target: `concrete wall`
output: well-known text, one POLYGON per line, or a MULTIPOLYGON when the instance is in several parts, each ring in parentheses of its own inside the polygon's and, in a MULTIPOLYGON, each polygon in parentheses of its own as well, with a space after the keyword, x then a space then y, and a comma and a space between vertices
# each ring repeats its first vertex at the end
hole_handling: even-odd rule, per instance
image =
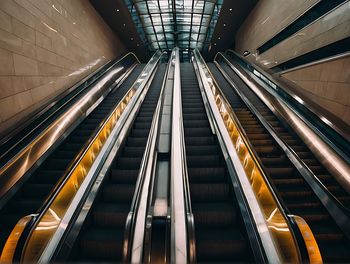
MULTIPOLYGON (((314 50, 350 36, 350 2, 348 1, 333 11, 265 52, 258 55, 256 49, 278 33, 316 3, 319 1, 315 0, 295 0, 291 1, 269 0, 260 0, 240 28, 236 37, 236 51, 242 54, 245 50, 249 50, 253 54, 247 57, 249 60, 258 64, 264 68, 271 68, 279 64, 314 50)), ((350 124, 349 98, 350 90, 350 85, 349 58, 338 60, 300 69, 283 75, 286 78, 296 83, 300 86, 300 92, 350 124)))
POLYGON ((350 56, 348 56, 343 58, 327 62, 322 63, 286 73, 282 75, 284 77, 296 83, 306 94, 312 100, 337 116, 350 125, 350 56))
POLYGON ((103 64, 119 55, 125 51, 124 46, 99 16, 88 0, 0 0, 0 133, 14 125, 51 99, 65 90, 103 64))

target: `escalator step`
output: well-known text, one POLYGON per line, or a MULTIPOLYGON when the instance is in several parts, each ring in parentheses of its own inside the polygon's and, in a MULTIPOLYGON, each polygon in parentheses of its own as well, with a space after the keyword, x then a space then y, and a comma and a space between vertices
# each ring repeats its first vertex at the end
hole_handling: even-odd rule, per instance
POLYGON ((114 183, 123 183, 121 184, 128 183, 136 183, 137 178, 138 176, 139 170, 135 169, 129 169, 125 170, 117 169, 113 169, 111 172, 111 181, 114 183))
POLYGON ((215 145, 201 146, 197 146, 187 145, 186 147, 186 151, 187 155, 210 155, 218 154, 219 152, 219 148, 215 145))
POLYGON ((200 146, 205 145, 214 145, 215 143, 215 138, 212 136, 206 137, 202 137, 199 136, 195 137, 185 137, 185 141, 187 145, 196 146, 196 145, 200 146))
POLYGON ((104 186, 103 187, 103 197, 104 201, 112 202, 125 203, 129 202, 132 200, 135 187, 135 185, 133 184, 109 184, 104 186))
POLYGON ((95 224, 99 227, 105 227, 114 228, 112 227, 123 228, 125 225, 126 219, 130 209, 130 205, 120 204, 111 204, 106 203, 102 204, 98 204, 93 212, 93 220, 95 224))
POLYGON ((196 167, 203 167, 203 164, 206 164, 206 166, 213 167, 217 167, 222 166, 222 160, 220 156, 216 155, 208 155, 194 156, 192 155, 187 157, 187 166, 191 168, 196 167))
POLYGON ((229 203, 195 203, 192 208, 194 215, 196 226, 200 228, 207 227, 214 228, 212 227, 221 228, 227 228, 234 224, 236 220, 237 213, 234 207, 229 203))
POLYGON ((143 156, 138 156, 140 157, 120 157, 118 158, 116 163, 116 167, 120 169, 138 169, 141 163, 142 157, 143 156))
POLYGON ((209 127, 209 122, 206 120, 184 120, 184 126, 187 128, 192 128, 205 127, 209 127))
POLYGON ((21 192, 21 193, 24 198, 33 197, 35 196, 36 199, 43 199, 48 195, 50 191, 56 185, 52 184, 38 184, 30 183, 25 186, 21 192))
POLYGON ((205 230, 201 229, 196 231, 196 238, 197 242, 196 246, 197 260, 200 261, 229 261, 229 263, 233 259, 238 261, 248 259, 250 258, 246 254, 247 246, 246 241, 240 232, 236 229, 215 229, 205 230))
POLYGON ((133 129, 131 133, 131 136, 136 137, 148 137, 149 131, 148 129, 133 129))
POLYGON ((68 166, 71 162, 71 160, 70 159, 60 158, 56 158, 54 159, 49 159, 48 162, 45 163, 45 168, 52 170, 63 170, 68 167, 68 166))
POLYGON ((127 146, 133 147, 144 146, 145 146, 147 141, 147 137, 128 137, 127 142, 127 146))
POLYGON ((84 235, 81 240, 80 246, 81 250, 81 257, 86 261, 96 260, 101 261, 110 261, 116 259, 120 259, 122 255, 123 243, 123 230, 117 229, 99 229, 95 228, 87 231, 84 235))
POLYGON ((226 179, 225 170, 223 167, 213 168, 207 167, 203 167, 201 168, 188 168, 188 173, 190 182, 193 183, 200 183, 209 182, 207 183, 213 182, 211 183, 220 182, 224 182, 226 179))
POLYGON ((192 129, 187 129, 185 132, 185 136, 191 137, 192 136, 211 136, 212 134, 212 132, 210 128, 190 128, 192 129))
POLYGON ((40 170, 38 174, 35 175, 35 180, 36 182, 45 183, 54 183, 58 181, 59 179, 63 174, 63 172, 59 170, 56 171, 52 170, 40 170))
POLYGON ((191 197, 194 203, 195 202, 217 202, 226 201, 230 199, 230 192, 229 185, 224 183, 214 183, 210 184, 200 183, 202 184, 197 183, 193 183, 190 185, 191 197))
POLYGON ((42 205, 42 201, 40 200, 24 199, 26 200, 17 200, 11 203, 11 205, 8 210, 10 211, 8 212, 21 212, 21 213, 23 216, 29 214, 35 213, 38 208, 42 205))

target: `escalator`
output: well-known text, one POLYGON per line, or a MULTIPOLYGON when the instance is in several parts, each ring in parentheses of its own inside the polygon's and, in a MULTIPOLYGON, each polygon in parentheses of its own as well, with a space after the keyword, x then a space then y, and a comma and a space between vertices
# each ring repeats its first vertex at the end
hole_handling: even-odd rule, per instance
POLYGON ((90 211, 76 240, 68 260, 79 262, 122 261, 123 255, 124 232, 126 220, 133 198, 139 170, 145 149, 151 125, 153 116, 159 97, 166 68, 166 64, 161 64, 156 72, 148 92, 142 104, 135 120, 123 145, 113 162, 114 165, 109 170, 90 211))
POLYGON ((212 133, 199 88, 194 69, 192 64, 188 63, 181 63, 181 79, 182 101, 186 156, 187 162, 191 201, 194 218, 196 247, 196 256, 198 262, 218 261, 233 262, 253 262, 253 255, 245 228, 238 204, 236 200, 229 174, 216 136, 212 133))
POLYGON ((69 165, 90 137, 109 113, 119 102, 135 81, 143 69, 143 65, 138 65, 117 90, 112 90, 108 95, 77 127, 45 160, 32 174, 29 179, 22 184, 14 195, 9 200, 0 211, 0 251, 1 251, 7 238, 19 219, 25 215, 37 212, 47 197, 64 174, 69 165))
MULTIPOLYGON (((350 242, 334 221, 319 199, 299 172, 287 157, 285 153, 268 131, 235 91, 225 79, 216 66, 212 63, 208 65, 214 77, 230 103, 235 113, 246 133, 264 168, 266 173, 284 205, 291 214, 299 215, 306 220, 313 232, 325 262, 350 262, 350 242)), ((244 93, 252 104, 274 129, 278 134, 297 154, 301 159, 313 172, 335 197, 346 206, 350 206, 350 197, 326 169, 321 164, 312 153, 295 133, 283 125, 269 109, 243 82, 227 65, 220 64, 228 75, 233 79, 238 89, 244 93)))

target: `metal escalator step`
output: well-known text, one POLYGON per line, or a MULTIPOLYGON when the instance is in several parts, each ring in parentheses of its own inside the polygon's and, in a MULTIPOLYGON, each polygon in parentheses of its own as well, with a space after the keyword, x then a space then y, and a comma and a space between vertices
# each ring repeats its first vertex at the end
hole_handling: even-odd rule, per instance
POLYGON ((104 201, 113 202, 127 203, 131 201, 133 197, 135 186, 134 184, 110 184, 103 186, 103 199, 104 201))
POLYGON ((254 146, 253 144, 255 151, 259 154, 267 154, 278 153, 280 152, 279 148, 273 145, 254 146))
POLYGON ((184 121, 185 120, 206 120, 207 118, 206 114, 204 113, 185 113, 187 114, 183 114, 184 121))
POLYGON ((34 197, 37 199, 45 199, 48 194, 49 194, 50 190, 52 190, 55 185, 53 184, 47 184, 29 183, 31 184, 26 184, 26 185, 21 192, 23 198, 34 197))
POLYGON ((192 108, 202 108, 204 107, 203 102, 198 103, 194 102, 190 103, 191 102, 184 102, 182 103, 183 107, 183 112, 184 112, 188 111, 186 110, 191 111, 192 108))
POLYGON ((203 113, 206 111, 202 108, 204 107, 190 107, 188 112, 191 111, 191 113, 203 113))
POLYGON ((288 159, 283 155, 282 155, 278 157, 261 157, 260 159, 262 163, 263 163, 265 167, 270 167, 274 166, 279 167, 285 167, 288 162, 288 159))
POLYGON ((139 146, 141 147, 133 147, 125 146, 125 149, 124 147, 122 155, 125 157, 142 157, 144 153, 145 147, 139 146))
POLYGON ((151 116, 138 116, 135 121, 138 122, 147 122, 151 123, 152 122, 152 118, 154 117, 151 116))
POLYGON ((78 129, 86 130, 87 131, 91 131, 92 134, 92 131, 96 129, 99 126, 95 124, 91 124, 91 123, 89 124, 84 122, 82 123, 78 126, 78 129))
POLYGON ((295 173, 295 169, 291 167, 280 167, 282 168, 275 167, 271 167, 269 168, 265 168, 268 174, 269 175, 273 178, 285 178, 289 177, 295 173))
POLYGON ((260 146, 273 145, 273 141, 269 139, 251 139, 250 142, 255 146, 260 146))
POLYGON ((194 128, 203 127, 207 127, 209 126, 209 122, 206 120, 184 120, 184 126, 187 128, 194 128))
POLYGON ((188 128, 190 129, 186 129, 185 134, 185 136, 190 136, 188 137, 197 136, 209 136, 213 135, 211 129, 209 128, 188 128))
POLYGON ((131 132, 131 136, 136 137, 148 137, 149 133, 149 129, 133 129, 131 132))
POLYGON ((205 230, 201 229, 196 231, 196 245, 197 261, 210 261, 214 262, 221 261, 226 261, 231 262, 233 258, 236 261, 249 259, 249 256, 247 256, 247 252, 248 246, 246 241, 238 229, 215 229, 205 230))
POLYGON ((286 189, 285 191, 279 190, 280 194, 280 195, 283 199, 287 199, 287 198, 291 199, 299 197, 305 197, 303 198, 310 197, 314 194, 313 193, 311 190, 301 190, 297 189, 293 186, 292 188, 290 184, 290 186, 288 186, 289 190, 288 191, 286 187, 285 189, 286 189), (290 190, 291 189, 292 189, 293 188, 297 190, 290 190))
POLYGON ((213 228, 214 227, 229 227, 233 225, 236 221, 237 215, 236 208, 233 207, 231 203, 195 203, 192 207, 194 215, 196 226, 200 228, 207 227, 213 228))
POLYGON ((149 129, 151 127, 151 123, 149 122, 135 122, 133 126, 134 128, 139 129, 149 129))
POLYGON ((266 130, 262 128, 252 128, 246 127, 243 125, 244 130, 248 136, 248 138, 250 138, 250 134, 262 134, 266 133, 266 130))
POLYGON ((123 230, 117 229, 94 228, 87 230, 83 236, 80 243, 81 257, 86 261, 96 260, 101 261, 109 261, 121 259, 122 255, 123 243, 123 230))
POLYGON ((139 168, 140 164, 141 164, 142 156, 137 156, 139 157, 119 157, 116 162, 116 168, 123 169, 131 169, 135 170, 139 168))
POLYGON ((56 152, 55 152, 53 157, 57 158, 64 157, 67 159, 73 159, 78 153, 78 151, 76 151, 63 149, 61 150, 60 150, 56 152))
POLYGON ((326 259, 327 263, 347 263, 350 258, 350 245, 349 241, 348 241, 344 239, 343 241, 336 241, 338 242, 332 241, 319 241, 318 243, 324 262, 326 259))
POLYGON ((25 215, 35 213, 38 208, 42 205, 42 201, 37 199, 19 199, 12 202, 11 203, 8 210, 10 211, 8 212, 21 212, 21 213, 24 217, 25 215))
POLYGON ((147 141, 147 137, 133 137, 129 136, 127 140, 127 146, 131 147, 146 146, 147 141))
POLYGON ((187 145, 194 146, 211 145, 216 144, 214 136, 208 136, 204 137, 200 136, 196 136, 194 137, 185 137, 186 146, 187 145))
POLYGON ((72 151, 77 151, 81 150, 82 146, 82 144, 80 144, 72 142, 67 142, 65 145, 65 149, 68 149, 72 151))
POLYGON ((273 181, 274 185, 279 186, 287 186, 291 184, 296 185, 304 185, 305 183, 303 179, 304 178, 290 178, 286 179, 276 179, 273 181))
POLYGON ((140 111, 138 114, 139 117, 153 117, 153 111, 140 111))
POLYGON ((193 201, 193 203, 200 202, 218 202, 230 200, 230 189, 228 184, 224 183, 191 183, 190 186, 191 198, 193 201))
POLYGON ((65 170, 71 162, 73 160, 69 159, 65 159, 64 157, 60 158, 56 158, 48 159, 47 163, 46 161, 44 167, 51 170, 65 170))
POLYGON ((64 172, 60 170, 40 170, 35 176, 35 180, 36 182, 45 183, 54 183, 58 181, 63 174, 64 172))
POLYGON ((226 179, 226 173, 224 168, 222 167, 212 168, 214 167, 204 167, 204 166, 200 168, 188 168, 188 173, 190 182, 193 183, 202 183, 209 182, 207 183, 224 182, 226 179))
POLYGON ((135 184, 138 176, 139 170, 137 169, 124 169, 126 170, 120 169, 112 169, 111 172, 110 178, 113 183, 124 183, 135 184))
POLYGON ((249 137, 250 141, 255 140, 262 140, 269 139, 271 138, 269 134, 265 133, 260 133, 262 134, 249 134, 249 137))
POLYGON ((207 155, 195 156, 191 155, 187 157, 187 165, 189 168, 198 167, 203 167, 203 164, 206 164, 206 166, 211 167, 218 167, 223 165, 221 157, 217 155, 207 155))
POLYGON ((72 135, 69 137, 70 141, 77 143, 84 143, 88 141, 89 140, 89 136, 83 135, 85 136, 79 135, 72 135))
POLYGON ((130 206, 125 204, 103 203, 97 205, 94 209, 93 214, 93 220, 95 225, 99 227, 120 228, 124 228, 127 216, 130 210, 130 206))
POLYGON ((214 145, 201 146, 191 145, 187 145, 186 148, 186 154, 190 156, 191 155, 214 155, 219 153, 219 149, 218 146, 214 145))

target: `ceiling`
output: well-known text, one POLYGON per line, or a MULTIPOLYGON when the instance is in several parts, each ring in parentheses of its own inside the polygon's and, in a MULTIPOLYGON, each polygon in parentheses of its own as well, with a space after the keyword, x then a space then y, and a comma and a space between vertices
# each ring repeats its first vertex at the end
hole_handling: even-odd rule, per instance
POLYGON ((201 51, 207 49, 222 5, 223 0, 132 0, 124 0, 132 16, 137 29, 141 33, 145 43, 151 52, 153 52, 158 49, 162 50, 171 51, 176 45, 184 53, 188 53, 189 50, 197 48, 201 51))
POLYGON ((140 60, 145 62, 149 57, 148 49, 141 38, 133 21, 128 9, 123 0, 90 0, 91 3, 101 16, 116 34, 128 50, 133 52, 137 55, 140 60))
POLYGON ((248 16, 258 1, 259 0, 225 0, 221 9, 220 15, 219 17, 209 46, 208 53, 204 54, 208 60, 212 60, 217 52, 226 50, 230 48, 234 49, 235 43, 235 37, 240 27, 248 16))
POLYGON ((239 28, 255 5, 258 0, 102 0, 89 0, 107 23, 114 31, 125 45, 129 51, 133 51, 142 61, 146 61, 155 49, 170 50, 175 46, 179 46, 182 51, 183 59, 189 57, 189 50, 195 48, 199 48, 207 59, 211 60, 218 51, 223 51, 229 48, 234 48, 235 36, 239 28))

